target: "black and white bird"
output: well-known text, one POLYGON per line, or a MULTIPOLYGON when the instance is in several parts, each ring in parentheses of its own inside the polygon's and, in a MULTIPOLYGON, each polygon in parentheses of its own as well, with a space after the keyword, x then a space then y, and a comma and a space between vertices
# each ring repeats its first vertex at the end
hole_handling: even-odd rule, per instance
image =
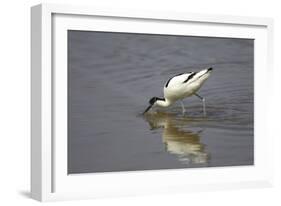
POLYGON ((209 69, 205 69, 198 72, 194 72, 182 73, 174 76, 169 79, 166 83, 164 87, 164 98, 156 97, 152 97, 149 101, 149 105, 145 111, 142 113, 144 114, 150 110, 153 106, 164 107, 168 107, 175 103, 176 101, 180 101, 181 103, 183 115, 186 112, 185 108, 182 100, 190 96, 194 95, 201 99, 203 106, 203 111, 204 115, 206 114, 205 107, 205 99, 198 94, 197 92, 208 78, 210 74, 213 69, 211 68, 207 68, 209 69))

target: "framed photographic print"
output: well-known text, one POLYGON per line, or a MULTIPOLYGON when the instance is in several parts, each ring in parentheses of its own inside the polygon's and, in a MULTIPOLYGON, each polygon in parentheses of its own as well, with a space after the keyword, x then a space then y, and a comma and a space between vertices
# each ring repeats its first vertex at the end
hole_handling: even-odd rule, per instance
POLYGON ((118 10, 49 4, 42 4, 31 8, 32 72, 32 110, 31 193, 33 198, 42 201, 156 193, 254 187, 272 186, 272 137, 269 133, 267 108, 270 97, 269 88, 271 84, 269 76, 273 74, 272 59, 272 20, 267 18, 226 16, 178 13, 118 10))

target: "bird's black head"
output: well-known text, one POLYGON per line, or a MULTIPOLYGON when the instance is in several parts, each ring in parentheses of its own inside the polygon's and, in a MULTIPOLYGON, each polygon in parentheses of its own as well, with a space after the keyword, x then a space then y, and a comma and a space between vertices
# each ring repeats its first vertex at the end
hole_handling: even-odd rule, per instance
POLYGON ((149 104, 152 105, 160 98, 156 97, 153 97, 149 100, 149 104))
POLYGON ((160 100, 165 101, 165 99, 163 98, 156 97, 152 97, 149 101, 149 105, 143 113, 144 114, 151 109, 153 105, 154 105, 156 101, 160 100))

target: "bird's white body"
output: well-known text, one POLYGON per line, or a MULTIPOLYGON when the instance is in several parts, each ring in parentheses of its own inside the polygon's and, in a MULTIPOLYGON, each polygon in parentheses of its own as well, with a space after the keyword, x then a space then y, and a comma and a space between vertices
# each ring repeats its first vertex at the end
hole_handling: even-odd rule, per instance
POLYGON ((181 100, 194 94, 200 89, 203 84, 208 78, 210 74, 211 69, 205 69, 201 71, 196 73, 195 72, 185 73, 178 75, 175 76, 170 79, 166 83, 164 87, 164 97, 165 101, 158 100, 155 104, 158 106, 163 107, 167 107, 179 100, 181 100), (187 78, 192 77, 189 79, 187 78))
MULTIPOLYGON (((150 99, 149 104, 150 104, 147 108, 143 113, 143 114, 150 110, 153 106, 166 107, 167 107, 179 100, 181 100, 192 95, 195 95, 202 100, 203 106, 203 111, 205 116, 205 99, 196 93, 201 87, 206 80, 207 80, 210 75, 212 68, 208 68, 210 69, 205 69, 198 72, 193 72, 183 73, 175 76, 169 79, 166 83, 164 87, 164 98, 154 97, 150 99)), ((183 102, 181 102, 182 110, 185 114, 185 110, 183 102)))

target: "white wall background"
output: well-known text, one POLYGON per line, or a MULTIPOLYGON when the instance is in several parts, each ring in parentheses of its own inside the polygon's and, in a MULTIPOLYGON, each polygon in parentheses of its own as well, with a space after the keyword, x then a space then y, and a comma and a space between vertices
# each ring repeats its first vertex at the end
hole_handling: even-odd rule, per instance
POLYGON ((66 3, 98 6, 99 5, 103 6, 129 8, 144 10, 175 11, 199 13, 273 17, 275 21, 274 42, 275 74, 272 80, 275 80, 275 97, 276 101, 271 109, 275 113, 272 116, 272 134, 275 135, 275 162, 276 186, 271 189, 247 189, 235 191, 227 191, 207 192, 186 194, 133 197, 78 201, 70 202, 48 203, 46 204, 75 205, 79 204, 86 205, 168 205, 226 205, 230 206, 235 205, 281 205, 280 194, 281 194, 280 173, 281 175, 280 160, 281 134, 278 129, 281 115, 280 113, 281 75, 280 63, 278 58, 281 54, 281 16, 280 7, 277 0, 262 0, 258 1, 244 0, 214 0, 210 1, 196 0, 171 0, 167 1, 161 0, 105 0, 101 1, 95 0, 59 0, 55 1, 17 0, 1 1, 0 14, 1 29, 0 36, 0 92, 1 96, 0 107, 1 132, 0 157, 1 168, 0 171, 0 205, 36 205, 39 203, 29 198, 29 173, 30 163, 29 159, 30 141, 30 115, 30 100, 30 36, 30 6, 43 2, 66 3))

